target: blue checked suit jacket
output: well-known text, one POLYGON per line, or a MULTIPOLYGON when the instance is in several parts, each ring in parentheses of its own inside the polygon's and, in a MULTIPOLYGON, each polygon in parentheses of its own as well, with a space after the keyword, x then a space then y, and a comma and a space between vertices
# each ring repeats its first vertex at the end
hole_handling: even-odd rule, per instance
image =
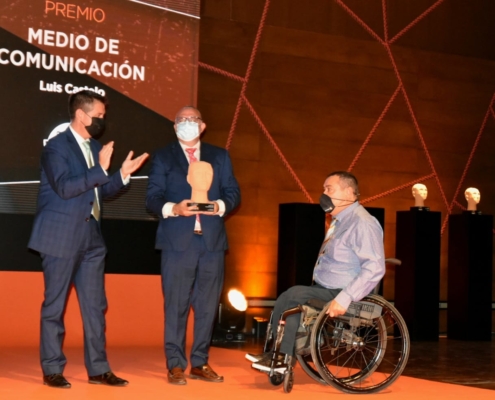
POLYGON ((53 256, 67 258, 74 256, 78 251, 89 230, 88 222, 91 215, 93 201, 96 187, 98 193, 100 208, 103 204, 103 198, 116 194, 124 185, 119 170, 111 176, 106 176, 98 162, 98 154, 103 146, 94 139, 90 140, 95 167, 89 169, 81 149, 69 128, 66 131, 49 140, 42 153, 41 160, 41 178, 37 204, 37 209, 28 247, 39 252, 53 256))
MULTIPOLYGON (((182 251, 186 250, 194 234, 195 216, 187 217, 175 217, 163 218, 162 209, 166 202, 178 203, 185 199, 190 199, 192 190, 187 180, 187 176, 189 164, 179 142, 176 141, 156 152, 153 157, 149 178, 146 200, 147 207, 160 217, 156 240, 156 249, 182 251)), ((228 249, 227 237, 223 218, 240 203, 240 189, 234 176, 231 162, 228 152, 222 148, 201 142, 200 147, 200 159, 211 164, 213 168, 213 179, 208 195, 210 201, 221 199, 225 203, 226 211, 223 217, 216 216, 201 215, 201 225, 206 248, 210 251, 219 251, 228 249)))

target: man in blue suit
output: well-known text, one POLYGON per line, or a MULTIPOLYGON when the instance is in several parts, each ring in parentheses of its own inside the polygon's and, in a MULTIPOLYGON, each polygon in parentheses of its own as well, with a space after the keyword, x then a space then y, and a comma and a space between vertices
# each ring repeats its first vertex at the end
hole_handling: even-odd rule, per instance
POLYGON ((128 382, 114 375, 110 370, 105 349, 105 312, 107 304, 104 286, 104 261, 106 249, 100 230, 102 198, 114 195, 129 182, 130 174, 137 170, 148 157, 146 153, 134 159, 132 150, 118 172, 110 176, 105 172, 109 169, 114 143, 110 142, 103 146, 93 138, 99 136, 104 131, 106 99, 93 91, 82 91, 70 96, 69 103, 70 126, 66 131, 49 140, 41 155, 41 179, 33 228, 28 246, 41 254, 45 289, 41 313, 41 332, 40 353, 44 384, 52 387, 71 388, 70 384, 63 376, 66 359, 61 347, 65 332, 63 317, 70 285, 74 285, 77 293, 84 327, 84 347, 85 363, 90 383, 124 387, 128 382))
POLYGON ((208 355, 214 322, 224 279, 224 254, 228 246, 223 218, 240 203, 240 189, 234 176, 230 157, 226 150, 200 141, 200 136, 206 127, 197 108, 186 106, 177 113, 174 126, 179 140, 157 151, 153 158, 149 179, 146 201, 147 207, 160 217, 156 240, 156 248, 162 251, 161 265, 162 285, 165 301, 165 351, 168 370, 168 381, 172 384, 183 385, 187 383, 184 371, 188 365, 185 350, 186 324, 190 306, 194 311, 194 340, 190 357, 191 368, 189 378, 212 382, 223 382, 223 377, 218 375, 208 364, 208 355), (213 177, 208 196, 214 211, 199 211, 197 206, 191 205, 191 187, 187 179, 189 163, 200 160, 209 163, 213 169, 213 177))

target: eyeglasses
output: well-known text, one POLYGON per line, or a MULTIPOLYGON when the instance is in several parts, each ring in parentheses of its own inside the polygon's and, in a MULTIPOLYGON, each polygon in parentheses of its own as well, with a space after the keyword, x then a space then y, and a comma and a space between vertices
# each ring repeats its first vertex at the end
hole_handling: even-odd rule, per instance
POLYGON ((177 117, 175 121, 178 124, 186 121, 191 122, 198 123, 202 122, 202 119, 200 117, 194 116, 190 116, 188 117, 177 117))

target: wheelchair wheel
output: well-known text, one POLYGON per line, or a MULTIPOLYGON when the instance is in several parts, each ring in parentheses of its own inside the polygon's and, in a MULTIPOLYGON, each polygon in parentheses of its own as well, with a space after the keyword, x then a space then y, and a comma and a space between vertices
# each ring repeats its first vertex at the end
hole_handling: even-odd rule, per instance
POLYGON ((296 355, 298 361, 304 371, 313 379, 322 384, 327 385, 326 381, 322 378, 317 369, 313 361, 311 354, 306 354, 308 355, 296 355))
POLYGON ((348 393, 375 393, 389 386, 400 376, 406 365, 409 355, 410 347, 409 336, 406 325, 402 317, 394 307, 380 296, 370 295, 359 302, 352 303, 345 315, 335 318, 329 317, 325 312, 328 306, 320 313, 313 327, 311 335, 311 355, 317 370, 323 380, 330 385, 348 393))
POLYGON ((278 386, 282 384, 284 381, 284 375, 282 374, 275 373, 274 375, 267 377, 269 378, 269 382, 274 386, 278 386))
POLYGON ((292 371, 290 372, 285 373, 283 381, 284 385, 284 391, 285 393, 289 393, 292 391, 294 380, 294 374, 292 371))

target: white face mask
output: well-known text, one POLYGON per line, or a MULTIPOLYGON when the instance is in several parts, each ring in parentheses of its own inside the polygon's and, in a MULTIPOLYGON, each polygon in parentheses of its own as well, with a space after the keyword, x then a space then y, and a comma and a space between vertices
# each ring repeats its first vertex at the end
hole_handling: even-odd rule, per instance
POLYGON ((199 136, 200 132, 199 131, 199 124, 194 122, 186 121, 185 121, 178 124, 177 123, 176 129, 176 133, 179 139, 183 140, 184 141, 190 141, 195 139, 199 136))

